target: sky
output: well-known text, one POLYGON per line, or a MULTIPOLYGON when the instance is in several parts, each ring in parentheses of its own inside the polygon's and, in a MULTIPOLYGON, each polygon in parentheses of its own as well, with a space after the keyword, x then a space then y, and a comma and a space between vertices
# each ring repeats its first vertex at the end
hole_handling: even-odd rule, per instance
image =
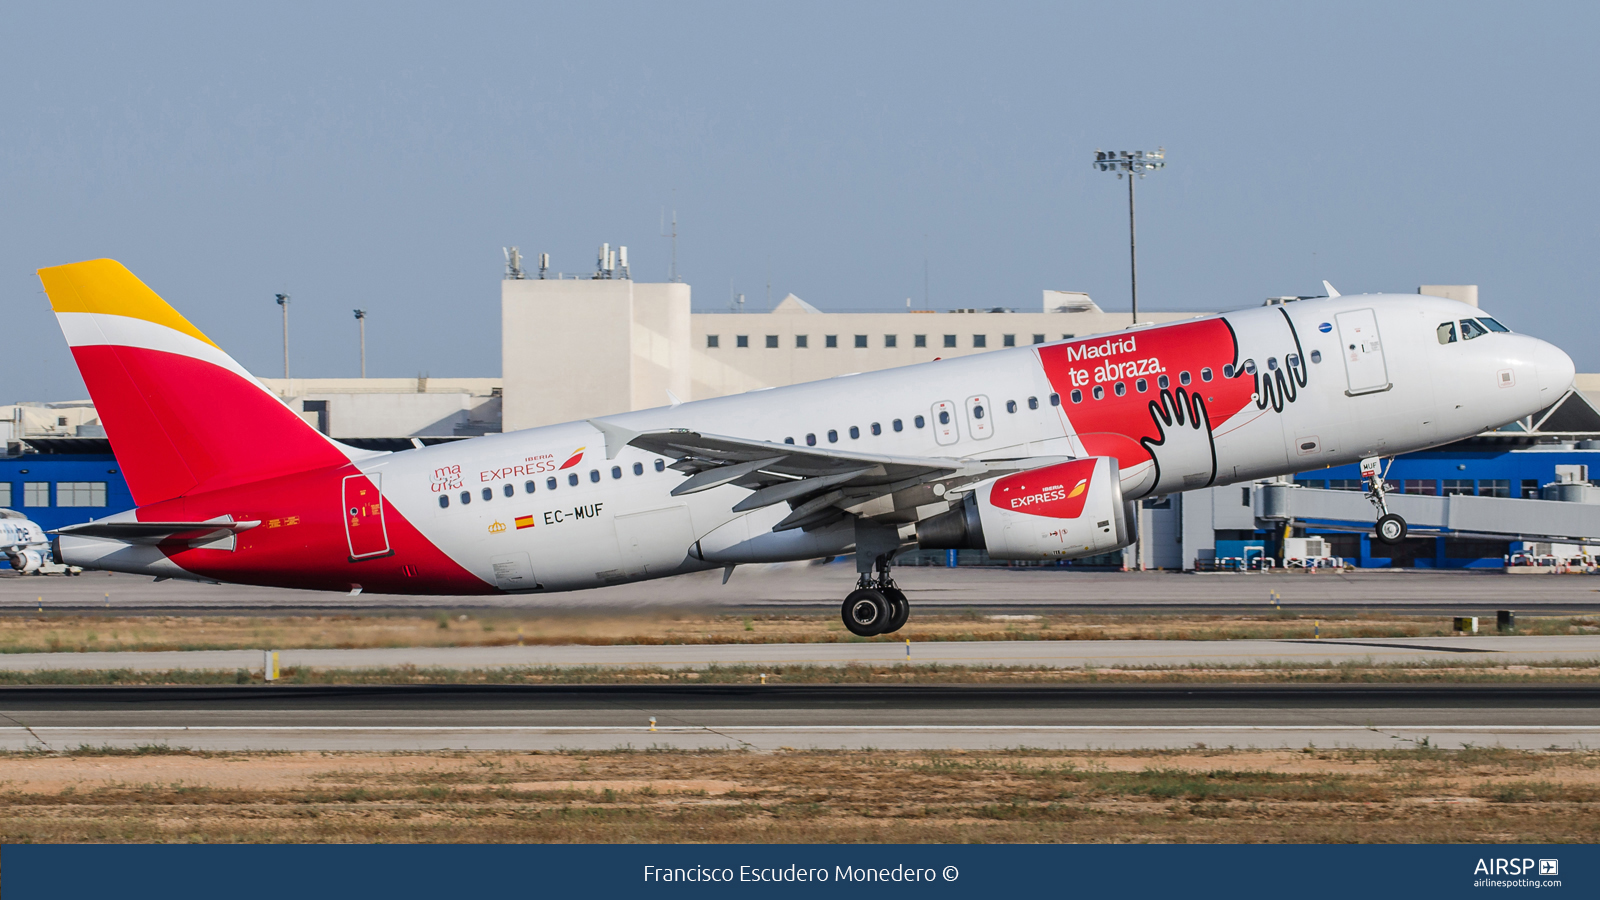
POLYGON ((119 259, 256 375, 282 375, 278 292, 291 294, 290 368, 298 378, 358 375, 356 307, 368 309, 369 376, 494 376, 500 374, 499 287, 505 245, 551 254, 553 270, 590 273, 599 243, 627 244, 636 281, 665 281, 671 257, 662 217, 678 215, 677 266, 698 310, 726 310, 735 291, 756 311, 792 292, 825 310, 1039 306, 1042 289, 1087 291, 1108 311, 1129 306, 1126 185, 1090 165, 1096 149, 1166 149, 1169 166, 1137 184, 1141 309, 1210 311, 1257 305, 1267 296, 1320 293, 1323 278, 1343 293, 1415 291, 1419 284, 1479 284, 1482 305, 1509 326, 1559 343, 1585 371, 1600 371, 1592 282, 1600 183, 1581 155, 1597 143, 1596 3, 1141 3, 1124 11, 1100 4, 942 3, 273 4, 61 3, 0 6, 0 401, 86 397, 34 270, 98 256, 119 259))

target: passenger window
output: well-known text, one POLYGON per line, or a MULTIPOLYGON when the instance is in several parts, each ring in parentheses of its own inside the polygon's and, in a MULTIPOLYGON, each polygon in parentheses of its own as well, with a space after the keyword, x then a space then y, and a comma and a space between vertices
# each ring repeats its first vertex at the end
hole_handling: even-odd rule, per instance
POLYGON ((1322 356, 1319 350, 1313 350, 1310 355, 1310 361, 1314 364, 1320 364, 1322 356))
POLYGON ((1488 333, 1488 331, 1474 319, 1464 319, 1460 321, 1462 340, 1471 340, 1488 333))
POLYGON ((515 493, 514 485, 508 483, 503 486, 503 494, 508 498, 514 497, 515 493))
POLYGON ((882 428, 880 423, 875 422, 871 424, 870 429, 872 435, 877 436, 882 434, 882 428))
POLYGON ((1300 357, 1296 354, 1292 353, 1283 358, 1283 364, 1292 369, 1299 368, 1300 364, 1300 357))
POLYGON ((1038 410, 1038 397, 1030 396, 1027 401, 1028 408, 1031 410, 1038 410))
POLYGON ((536 482, 532 480, 526 481, 524 487, 525 493, 531 494, 535 492, 536 488, 536 482))
POLYGON ((1243 364, 1243 368, 1246 373, 1253 376, 1257 373, 1257 369, 1256 365, 1252 359, 1247 359, 1243 364))
POLYGON ((851 426, 849 429, 849 434, 852 439, 859 439, 860 431, 857 426, 851 426))
POLYGON ((547 489, 552 491, 558 488, 558 484, 557 479, 553 476, 547 478, 547 489))
POLYGON ((925 427, 925 418, 920 415, 914 416, 914 424, 915 428, 920 429, 925 427))
POLYGON ((1232 378, 1234 375, 1234 366, 1230 363, 1223 366, 1222 373, 1224 378, 1232 378))
POLYGON ((1017 413, 1017 403, 1013 400, 1008 400, 1006 404, 1007 413, 1017 413))
POLYGON ((636 476, 642 476, 644 472, 644 465, 640 462, 635 462, 632 467, 633 473, 636 476))
POLYGON ((950 416, 949 411, 941 410, 938 415, 940 425, 948 425, 950 422, 950 416))
POLYGON ((448 495, 440 495, 439 500, 439 505, 441 509, 448 508, 449 506, 449 499, 448 495))
POLYGON ((665 464, 663 460, 657 459, 654 463, 654 467, 656 472, 664 472, 665 464))
POLYGON ((1191 377, 1189 372, 1187 370, 1180 372, 1179 379, 1180 385, 1187 386, 1191 381, 1191 377))
POLYGON ((1093 398, 1097 400, 1103 399, 1104 395, 1104 390, 1102 386, 1096 385, 1092 391, 1093 398))
POLYGON ((1060 403, 1060 395, 1057 393, 1053 393, 1049 395, 1049 402, 1052 407, 1059 407, 1060 403))
POLYGON ((622 470, 620 466, 612 466, 611 472, 613 479, 620 479, 622 476, 622 470))
POLYGON ((1135 386, 1136 390, 1140 393, 1145 393, 1148 389, 1148 383, 1147 379, 1141 378, 1136 381, 1135 386))
POLYGON ((831 443, 836 443, 838 440, 838 430, 830 429, 827 434, 828 440, 831 443))
POLYGON ((577 473, 571 473, 568 477, 569 486, 577 486, 579 483, 579 477, 577 473))
POLYGON ((808 433, 805 438, 807 446, 816 446, 816 437, 814 433, 808 433))
POLYGON ((462 505, 468 505, 471 501, 471 493, 468 491, 462 491, 460 494, 459 499, 462 505))
POLYGON ((488 501, 492 499, 493 495, 493 489, 486 487, 481 490, 481 494, 484 501, 488 501))
POLYGON ((1117 397, 1124 396, 1126 392, 1126 388, 1124 383, 1119 381, 1115 383, 1113 390, 1117 397))
POLYGON ((972 410, 973 418, 981 420, 984 416, 985 412, 984 408, 980 403, 973 406, 972 410))
POLYGON ((783 441, 785 444, 789 444, 791 445, 795 444, 795 439, 791 436, 792 437, 785 437, 783 441))
POLYGON ((592 469, 589 474, 590 480, 593 483, 598 483, 600 480, 600 474, 598 470, 592 469))
POLYGON ((1505 333, 1509 333, 1510 329, 1505 326, 1492 317, 1484 316, 1480 316, 1478 320, 1491 331, 1505 333))
POLYGON ((1213 369, 1206 367, 1201 370, 1201 378, 1203 382, 1210 382, 1213 378, 1213 369))
POLYGON ((1275 371, 1278 367, 1278 361, 1276 357, 1269 357, 1267 361, 1267 366, 1269 371, 1275 371))
POLYGON ((1083 396, 1081 391, 1077 389, 1073 389, 1070 394, 1071 401, 1076 404, 1082 402, 1083 396))
POLYGON ((1157 381, 1158 387, 1164 390, 1170 388, 1170 381, 1167 375, 1159 375, 1157 381))
POLYGON ((895 432, 901 432, 903 429, 903 424, 901 419, 894 419, 892 422, 892 427, 895 432))

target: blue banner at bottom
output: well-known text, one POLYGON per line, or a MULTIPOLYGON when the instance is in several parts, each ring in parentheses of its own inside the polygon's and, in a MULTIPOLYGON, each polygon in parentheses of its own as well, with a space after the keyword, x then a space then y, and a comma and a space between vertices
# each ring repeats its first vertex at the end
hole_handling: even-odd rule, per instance
POLYGON ((92 898, 187 900, 325 900, 376 897, 394 900, 451 896, 580 894, 585 897, 890 897, 1061 896, 1281 898, 1478 897, 1556 890, 1555 896, 1594 897, 1600 890, 1600 849, 1592 845, 550 845, 537 846, 433 845, 251 845, 247 846, 7 845, 0 852, 5 900, 92 898))

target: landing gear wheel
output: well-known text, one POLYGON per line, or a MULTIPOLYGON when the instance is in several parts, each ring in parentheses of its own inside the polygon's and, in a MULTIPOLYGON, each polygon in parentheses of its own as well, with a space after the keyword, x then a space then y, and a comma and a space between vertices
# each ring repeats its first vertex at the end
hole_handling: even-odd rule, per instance
POLYGON ((874 589, 864 588, 853 591, 844 601, 841 612, 845 627, 853 634, 864 637, 880 634, 889 623, 891 615, 890 604, 884 594, 874 589))
POLYGON ((902 591, 896 587, 886 587, 879 589, 889 603, 890 613, 886 626, 879 634, 887 634, 896 632, 905 625, 909 617, 910 611, 909 602, 902 591))
POLYGON ((1375 528, 1376 534, 1380 541, 1387 544, 1398 544, 1406 538, 1408 530, 1405 520, 1397 514, 1387 514, 1382 516, 1377 520, 1375 528))

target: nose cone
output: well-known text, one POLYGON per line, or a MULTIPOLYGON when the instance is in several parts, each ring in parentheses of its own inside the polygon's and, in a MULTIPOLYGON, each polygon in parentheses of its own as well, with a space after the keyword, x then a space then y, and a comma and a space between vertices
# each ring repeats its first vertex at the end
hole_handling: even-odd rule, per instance
POLYGON ((1572 386, 1575 378, 1575 365, 1569 355, 1555 345, 1541 341, 1538 354, 1535 358, 1541 395, 1553 400, 1572 386))

